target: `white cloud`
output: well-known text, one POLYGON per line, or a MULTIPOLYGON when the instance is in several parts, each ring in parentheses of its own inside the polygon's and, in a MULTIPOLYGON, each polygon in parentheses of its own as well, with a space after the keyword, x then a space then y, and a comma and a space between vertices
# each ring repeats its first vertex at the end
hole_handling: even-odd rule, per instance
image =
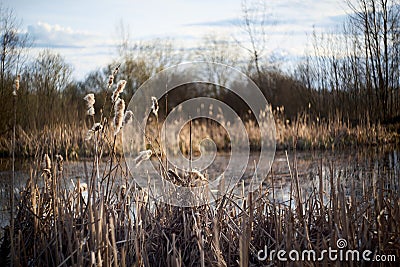
MULTIPOLYGON (((131 26, 130 33, 134 40, 149 40, 157 38, 170 38, 176 41, 179 47, 188 50, 196 48, 204 42, 203 37, 211 33, 225 39, 242 39, 248 42, 248 36, 237 25, 241 18, 241 9, 240 0, 208 1, 193 1, 177 0, 167 3, 150 0, 143 2, 128 0, 113 4, 102 4, 92 1, 84 1, 83 6, 68 5, 60 1, 54 1, 50 4, 32 5, 28 7, 22 4, 21 0, 15 0, 16 9, 25 14, 23 20, 28 21, 27 31, 33 37, 37 51, 43 48, 50 48, 64 56, 75 68, 74 76, 81 78, 89 71, 106 64, 116 58, 116 47, 118 40, 114 25, 122 18, 126 24, 131 26), (90 16, 85 11, 87 5, 92 7, 90 16), (56 13, 57 9, 64 11, 56 13)), ((266 27, 268 35, 267 47, 264 54, 270 53, 301 56, 307 48, 307 35, 311 34, 314 28, 318 31, 324 31, 341 21, 346 11, 341 0, 268 0, 267 5, 271 14, 270 20, 266 27)))
POLYGON ((104 45, 111 43, 98 35, 88 32, 74 30, 70 27, 65 27, 57 24, 53 25, 43 22, 39 22, 34 25, 29 25, 27 28, 28 34, 33 37, 35 46, 40 47, 48 47, 52 48, 56 47, 73 48, 79 48, 91 46, 104 45))
POLYGON ((44 48, 49 48, 64 57, 67 63, 72 64, 74 71, 73 76, 77 79, 83 79, 86 74, 90 71, 105 66, 115 58, 116 47, 117 41, 103 37, 98 34, 76 30, 71 27, 67 27, 56 24, 52 25, 44 22, 37 22, 36 24, 27 26, 27 32, 33 39, 34 47, 30 56, 35 57, 44 48))

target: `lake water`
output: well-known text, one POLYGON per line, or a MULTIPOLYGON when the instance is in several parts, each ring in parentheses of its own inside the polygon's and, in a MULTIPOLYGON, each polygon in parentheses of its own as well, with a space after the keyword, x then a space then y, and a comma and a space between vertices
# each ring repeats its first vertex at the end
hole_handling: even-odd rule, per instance
MULTIPOLYGON (((388 147, 374 147, 372 148, 356 149, 341 151, 320 151, 306 152, 280 151, 276 152, 272 168, 262 185, 275 192, 269 195, 276 201, 284 203, 289 201, 292 178, 297 175, 303 193, 309 193, 316 188, 320 188, 318 183, 322 180, 324 192, 330 192, 330 178, 333 177, 335 181, 340 178, 341 183, 347 194, 355 186, 361 195, 364 186, 368 186, 380 179, 384 181, 385 186, 399 194, 400 160, 400 148, 388 147)), ((9 194, 12 180, 11 159, 0 159, 0 226, 8 225, 9 211, 9 194)), ((91 159, 83 161, 64 161, 64 186, 71 186, 78 179, 85 181, 86 173, 90 174, 93 168, 91 159)), ((15 166, 15 187, 19 190, 25 185, 29 175, 39 164, 29 160, 17 160, 15 166)), ((229 154, 220 154, 207 171, 209 177, 215 177, 226 167, 229 160, 229 154)), ((252 162, 257 161, 258 154, 250 154, 249 166, 244 175, 244 179, 250 176, 254 169, 252 162)), ((100 161, 100 174, 109 169, 109 163, 100 161)), ((261 167, 259 176, 264 174, 266 169, 261 167)))

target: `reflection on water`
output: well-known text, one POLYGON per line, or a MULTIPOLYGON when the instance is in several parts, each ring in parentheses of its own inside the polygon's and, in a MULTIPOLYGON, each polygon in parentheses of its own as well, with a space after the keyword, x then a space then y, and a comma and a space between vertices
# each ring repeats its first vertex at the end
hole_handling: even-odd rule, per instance
POLYGON ((314 191, 319 191, 321 187, 324 193, 324 197, 328 197, 332 185, 336 190, 340 187, 346 195, 362 196, 367 190, 375 186, 379 182, 383 185, 382 189, 392 193, 399 194, 399 177, 400 173, 399 150, 395 149, 374 148, 367 150, 350 150, 338 152, 325 152, 297 153, 297 162, 294 161, 293 154, 289 154, 289 161, 283 153, 278 153, 273 166, 273 170, 266 181, 268 187, 274 187, 274 197, 276 201, 283 202, 290 200, 291 184, 294 188, 295 182, 291 183, 297 176, 303 195, 308 195, 314 191), (296 163, 298 168, 293 168, 296 163))
MULTIPOLYGON (((294 186, 293 180, 297 176, 303 196, 321 188, 325 192, 329 193, 332 186, 341 186, 347 195, 363 195, 364 190, 380 182, 388 192, 399 194, 400 158, 400 149, 381 147, 375 147, 370 149, 350 150, 335 152, 330 151, 296 152, 296 159, 292 150, 286 154, 283 150, 276 153, 271 172, 267 175, 267 166, 261 166, 257 175, 267 178, 263 184, 270 192, 270 199, 282 203, 287 203, 290 199, 290 193, 294 186)), ((8 222, 11 182, 12 176, 10 159, 0 159, 0 222, 2 227, 8 222)), ((94 168, 91 160, 74 162, 64 162, 63 181, 64 187, 72 187, 73 182, 79 180, 86 181, 86 177, 91 175, 94 168)), ((16 160, 15 185, 17 192, 25 185, 31 172, 36 168, 32 167, 39 165, 32 160, 16 160)), ((221 153, 206 171, 210 179, 217 177, 226 167, 229 160, 229 155, 221 153)), ((254 162, 257 162, 258 154, 251 154, 248 163, 248 167, 243 177, 245 181, 254 171, 254 162)), ((109 163, 100 161, 100 177, 108 171, 109 163)))

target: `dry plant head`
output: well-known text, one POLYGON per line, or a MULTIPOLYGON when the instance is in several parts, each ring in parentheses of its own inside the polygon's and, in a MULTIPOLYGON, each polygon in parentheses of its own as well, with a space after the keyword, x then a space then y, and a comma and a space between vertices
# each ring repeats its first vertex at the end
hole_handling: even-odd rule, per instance
POLYGON ((159 107, 157 98, 153 96, 152 98, 151 96, 152 104, 151 108, 153 113, 156 117, 158 117, 158 113, 159 107))
POLYGON ((83 99, 87 102, 87 107, 89 108, 93 106, 95 102, 95 97, 93 93, 91 93, 87 94, 83 99))
POLYGON ((119 70, 120 64, 118 64, 115 68, 112 73, 109 77, 107 85, 107 86, 109 90, 112 86, 114 81, 114 79, 117 74, 119 70))
POLYGON ((195 169, 194 168, 191 172, 191 173, 193 177, 193 179, 197 179, 203 181, 207 181, 207 178, 199 171, 195 169))
POLYGON ((124 117, 122 126, 126 125, 132 122, 133 118, 133 112, 131 110, 127 110, 129 111, 126 111, 124 117))
POLYGON ((112 87, 114 78, 114 75, 110 75, 109 77, 108 84, 108 89, 112 87))
POLYGON ((101 124, 97 122, 98 123, 94 123, 94 124, 90 130, 89 129, 85 138, 86 141, 90 140, 95 132, 96 132, 102 129, 102 125, 101 124))
POLYGON ((50 172, 51 168, 51 160, 47 153, 44 156, 44 171, 46 171, 50 172))
POLYGON ((57 154, 56 157, 57 167, 58 171, 63 171, 63 159, 62 155, 57 154))
POLYGON ((121 128, 123 123, 124 118, 125 102, 123 99, 118 98, 118 99, 115 104, 114 110, 115 110, 114 122, 115 132, 114 130, 114 135, 117 135, 121 128))
POLYGON ((118 64, 115 68, 112 74, 114 76, 116 76, 119 70, 119 68, 121 64, 118 64))
POLYGON ((135 158, 135 162, 136 166, 140 165, 143 161, 150 159, 151 155, 152 155, 152 151, 150 150, 143 150, 145 151, 141 151, 137 157, 135 158))
POLYGON ((16 96, 17 94, 18 89, 19 91, 20 83, 20 76, 18 73, 17 77, 14 82, 13 89, 14 89, 13 91, 13 95, 16 96))
POLYGON ((87 111, 87 115, 92 116, 94 116, 95 112, 94 107, 95 101, 95 97, 93 93, 89 93, 91 94, 88 94, 83 98, 86 102, 88 110, 87 111))
POLYGON ((126 80, 122 80, 118 82, 117 87, 114 91, 111 97, 113 103, 116 102, 119 97, 119 94, 122 93, 126 85, 126 80))

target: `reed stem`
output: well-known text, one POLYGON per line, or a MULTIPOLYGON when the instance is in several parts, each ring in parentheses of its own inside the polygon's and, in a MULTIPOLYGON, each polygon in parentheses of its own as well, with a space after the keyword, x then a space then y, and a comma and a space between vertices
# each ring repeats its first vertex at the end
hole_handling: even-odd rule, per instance
POLYGON ((14 196, 15 188, 15 153, 16 131, 16 104, 17 96, 18 95, 14 94, 13 99, 13 127, 12 148, 12 179, 10 196, 11 200, 11 207, 10 216, 11 224, 10 231, 11 245, 10 243, 11 249, 11 257, 10 266, 14 266, 15 254, 14 232, 15 224, 14 212, 15 210, 15 194, 14 196))

